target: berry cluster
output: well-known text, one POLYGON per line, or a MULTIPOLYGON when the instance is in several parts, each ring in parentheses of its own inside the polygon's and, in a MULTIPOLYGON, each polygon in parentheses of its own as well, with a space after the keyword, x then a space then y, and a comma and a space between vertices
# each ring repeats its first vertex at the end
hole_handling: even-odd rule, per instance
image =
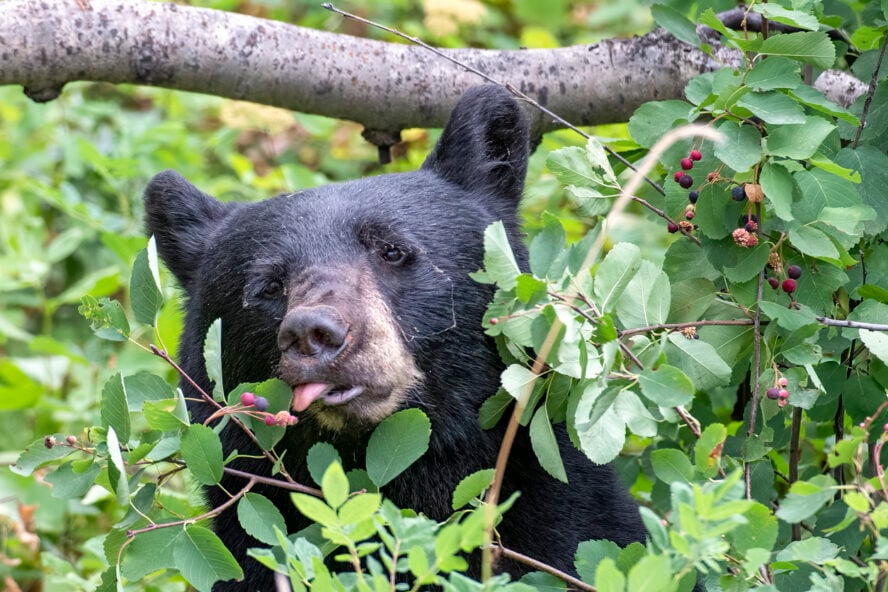
MULTIPOLYGON (((789 295, 792 303, 794 299, 793 293, 797 290, 797 280, 802 276, 802 268, 794 264, 787 267, 785 271, 787 277, 781 282, 779 278, 773 275, 768 277, 768 284, 775 290, 781 288, 785 293, 789 295)), ((773 269, 776 274, 782 273, 783 269, 782 263, 776 253, 772 253, 769 257, 769 266, 773 269)))
MULTIPOLYGON (((256 411, 246 411, 246 414, 254 417, 261 418, 266 426, 275 426, 286 427, 290 425, 294 425, 299 419, 285 410, 274 413, 267 412, 268 406, 268 402, 266 398, 261 396, 257 396, 251 392, 243 392, 240 398, 240 405, 244 408, 252 408, 256 411)), ((230 408, 236 411, 240 411, 240 407, 236 405, 230 408)))
POLYGON ((778 379, 775 375, 775 382, 773 387, 766 390, 766 395, 769 399, 778 401, 778 406, 782 408, 786 405, 790 393, 787 389, 788 382, 786 378, 781 375, 778 379))
MULTIPOLYGON (((702 153, 698 150, 693 148, 688 156, 680 161, 681 170, 677 171, 674 175, 674 179, 683 189, 689 189, 694 183, 694 179, 685 171, 689 171, 694 168, 694 163, 702 159, 702 153)), ((678 223, 669 222, 667 228, 670 233, 674 233, 681 229, 687 232, 693 231, 696 227, 691 221, 695 216, 695 205, 699 197, 699 192, 696 190, 690 190, 688 197, 690 203, 686 206, 684 214, 685 220, 678 223)))

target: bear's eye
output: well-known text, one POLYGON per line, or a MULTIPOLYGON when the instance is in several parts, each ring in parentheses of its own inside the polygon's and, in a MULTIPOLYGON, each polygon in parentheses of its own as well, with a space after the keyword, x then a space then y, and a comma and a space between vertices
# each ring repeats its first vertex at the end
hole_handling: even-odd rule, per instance
POLYGON ((267 299, 273 299, 281 296, 284 292, 283 286, 281 282, 277 280, 272 280, 265 284, 260 293, 260 296, 267 299))
POLYGON ((384 243, 379 247, 379 254, 382 259, 388 263, 395 265, 403 263, 407 258, 407 253, 400 248, 392 244, 384 243))

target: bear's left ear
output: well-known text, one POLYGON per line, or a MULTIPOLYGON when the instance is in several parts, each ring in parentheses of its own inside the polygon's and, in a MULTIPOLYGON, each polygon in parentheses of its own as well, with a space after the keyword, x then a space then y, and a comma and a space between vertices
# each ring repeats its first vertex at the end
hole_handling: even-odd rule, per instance
POLYGON ((508 91, 498 85, 481 85, 469 89, 455 107, 436 146, 423 164, 423 168, 433 171, 445 179, 467 189, 491 192, 512 199, 517 204, 523 190, 529 154, 529 129, 527 119, 521 107, 508 91))
POLYGON ((159 255, 189 294, 193 295, 194 281, 202 263, 209 240, 231 207, 200 191, 175 171, 168 170, 158 174, 149 182, 144 195, 146 226, 147 234, 155 236, 159 255))

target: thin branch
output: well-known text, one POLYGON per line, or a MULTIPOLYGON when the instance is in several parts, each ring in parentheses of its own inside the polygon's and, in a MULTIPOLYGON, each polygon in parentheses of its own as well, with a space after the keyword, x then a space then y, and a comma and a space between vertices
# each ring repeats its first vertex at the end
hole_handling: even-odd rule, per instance
POLYGON ((816 320, 820 323, 827 326, 842 327, 846 328, 863 329, 875 331, 888 331, 888 324, 873 323, 867 322, 849 320, 845 319, 841 320, 820 316, 815 316, 816 320))
MULTIPOLYGON (((793 407, 792 414, 789 467, 788 482, 790 486, 798 480, 798 471, 801 454, 800 443, 800 438, 802 411, 800 407, 793 407)), ((800 524, 796 523, 792 525, 791 533, 793 541, 801 540, 801 528, 800 524)))
MULTIPOLYGON (((759 378, 761 371, 761 308, 757 304, 754 311, 753 324, 753 336, 754 342, 753 365, 750 371, 750 379, 752 383, 752 395, 747 434, 748 438, 754 435, 758 408, 760 397, 760 389, 759 378)), ((751 499, 751 465, 750 461, 744 461, 744 474, 747 499, 751 499)), ((760 303, 763 298, 763 288, 765 281, 765 267, 758 272, 756 303, 760 303)), ((761 202, 755 204, 757 219, 762 220, 762 213, 761 202)))
POLYGON ((547 573, 563 581, 576 589, 588 592, 596 592, 596 588, 579 579, 538 560, 500 545, 493 544, 497 552, 504 557, 529 566, 536 570, 547 573))
POLYGON ((882 62, 886 52, 886 47, 888 47, 888 31, 886 31, 883 38, 880 50, 866 95, 860 119, 860 123, 857 129, 854 140, 851 147, 856 149, 866 123, 866 119, 870 109, 872 100, 877 86, 879 74, 882 62))
POLYGON ((131 539, 139 534, 163 528, 195 523, 217 516, 235 503, 251 490, 256 483, 256 479, 251 478, 245 486, 236 494, 232 496, 224 503, 198 516, 165 523, 154 523, 143 528, 130 530, 126 532, 127 537, 131 539))
POLYGON ((729 320, 701 320, 689 322, 673 323, 666 323, 636 328, 626 329, 618 332, 620 337, 625 337, 637 334, 661 330, 679 330, 687 328, 703 326, 749 326, 754 324, 754 319, 733 319, 729 320))

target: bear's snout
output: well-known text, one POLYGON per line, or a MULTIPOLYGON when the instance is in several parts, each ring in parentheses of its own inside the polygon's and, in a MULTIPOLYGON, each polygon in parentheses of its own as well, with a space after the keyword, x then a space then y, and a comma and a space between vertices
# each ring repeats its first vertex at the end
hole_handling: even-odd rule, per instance
POLYGON ((326 305, 297 307, 288 312, 279 328, 277 342, 281 353, 315 358, 321 361, 330 362, 344 350, 348 342, 350 328, 335 308, 326 305))

